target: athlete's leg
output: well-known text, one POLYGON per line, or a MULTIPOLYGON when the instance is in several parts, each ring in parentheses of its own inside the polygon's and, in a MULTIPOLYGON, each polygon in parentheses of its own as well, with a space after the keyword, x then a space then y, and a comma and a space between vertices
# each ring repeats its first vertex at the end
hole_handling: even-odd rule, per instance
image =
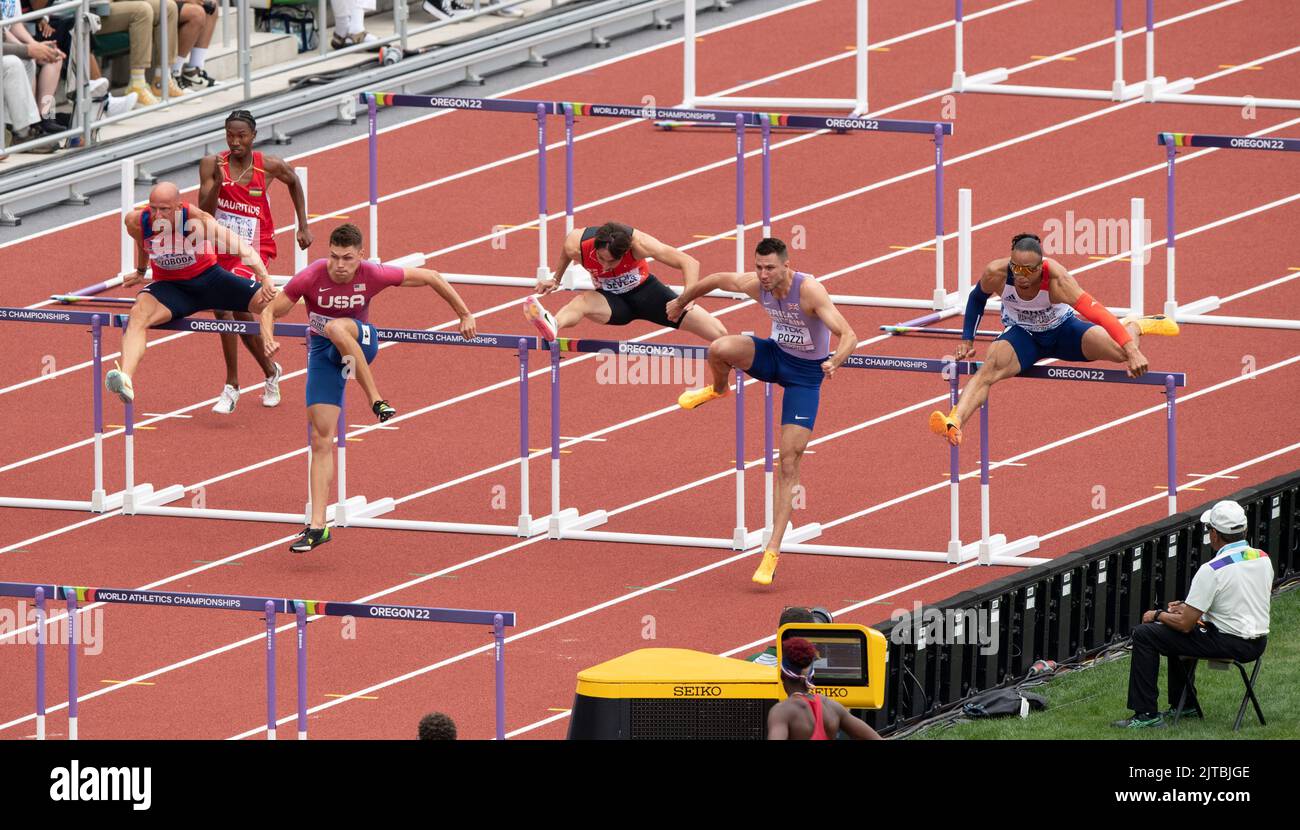
POLYGON ((146 350, 148 328, 168 322, 172 319, 172 311, 158 301, 148 292, 141 292, 137 297, 129 315, 127 327, 122 338, 120 366, 122 372, 128 376, 133 375, 146 350))
POLYGON ((340 407, 327 404, 313 404, 307 408, 311 431, 310 489, 311 512, 310 528, 319 529, 325 526, 326 510, 330 500, 329 496, 334 473, 334 446, 337 437, 336 430, 340 407))
POLYGON ((325 327, 325 334, 338 350, 344 361, 345 371, 351 371, 357 380, 371 405, 382 399, 361 346, 358 341, 359 333, 358 325, 353 319, 339 318, 328 322, 325 327))
POLYGON ((967 383, 961 394, 955 411, 960 423, 965 423, 970 417, 987 399, 989 390, 996 382, 1018 375, 1022 368, 1015 350, 1009 341, 995 341, 990 347, 983 365, 967 383))
MULTIPOLYGON (((236 335, 227 333, 219 334, 226 371, 225 384, 237 389, 239 385, 238 376, 238 339, 236 335)), ((221 310, 213 310, 214 319, 223 320, 234 320, 233 312, 221 310)))
POLYGON ((725 326, 706 310, 698 306, 694 306, 686 312, 679 327, 711 343, 728 335, 725 326))
POLYGON ((791 424, 783 424, 781 430, 778 462, 773 510, 773 533, 766 549, 779 552, 781 543, 792 513, 793 488, 798 485, 802 458, 812 434, 810 429, 791 424))
POLYGON ((755 354, 754 340, 746 335, 726 335, 711 342, 708 352, 708 364, 712 374, 714 393, 725 393, 729 385, 731 371, 736 368, 746 372, 751 367, 755 354))
POLYGON ((582 291, 579 295, 564 306, 555 317, 557 328, 563 329, 575 326, 585 318, 599 324, 609 323, 611 311, 609 304, 603 295, 596 291, 582 291))
MULTIPOLYGON (((1092 325, 1083 334, 1080 346, 1082 353, 1086 360, 1093 361, 1101 360, 1125 364, 1127 360, 1123 348, 1111 338, 1101 325, 1092 325)), ((1136 346, 1139 342, 1141 335, 1140 326, 1134 322, 1129 322, 1125 326, 1136 346)))

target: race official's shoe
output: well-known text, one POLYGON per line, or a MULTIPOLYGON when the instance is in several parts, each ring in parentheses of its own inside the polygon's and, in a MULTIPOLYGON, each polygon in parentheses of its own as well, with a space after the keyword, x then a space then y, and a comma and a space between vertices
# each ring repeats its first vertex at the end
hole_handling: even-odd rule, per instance
POLYGON ((724 397, 730 392, 729 387, 720 392, 716 391, 711 385, 698 389, 685 391, 679 396, 678 404, 682 409, 692 410, 710 401, 724 397))
POLYGON ((947 439, 952 446, 959 446, 962 440, 962 431, 955 410, 946 415, 939 411, 931 412, 929 423, 931 431, 947 439))
POLYGON ((779 555, 777 551, 767 549, 764 553, 762 560, 752 577, 752 581, 761 585, 770 585, 773 580, 775 571, 778 564, 779 555))

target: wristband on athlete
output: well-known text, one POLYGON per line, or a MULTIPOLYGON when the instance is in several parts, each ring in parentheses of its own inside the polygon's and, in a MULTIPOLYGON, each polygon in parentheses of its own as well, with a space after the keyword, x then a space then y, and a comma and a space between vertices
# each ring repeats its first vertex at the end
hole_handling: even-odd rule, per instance
POLYGON ((1102 327, 1118 345, 1123 346, 1130 342, 1132 338, 1128 331, 1110 311, 1085 291, 1081 293, 1073 308, 1085 319, 1102 327))
POLYGON ((962 340, 974 342, 976 329, 991 295, 983 290, 981 284, 977 283, 969 291, 966 309, 963 320, 963 329, 962 340))

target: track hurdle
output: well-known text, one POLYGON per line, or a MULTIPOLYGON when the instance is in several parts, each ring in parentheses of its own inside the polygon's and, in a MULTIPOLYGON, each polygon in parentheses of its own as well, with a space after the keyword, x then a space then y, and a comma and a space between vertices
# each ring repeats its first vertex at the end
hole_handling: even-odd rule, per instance
POLYGON ((102 376, 102 329, 113 324, 114 315, 54 309, 0 308, 0 321, 13 321, 77 325, 88 327, 92 345, 91 396, 92 428, 91 439, 93 459, 92 463, 90 496, 88 501, 37 497, 0 497, 0 507, 65 510, 98 513, 119 509, 127 501, 142 504, 165 504, 182 497, 184 493, 173 488, 154 489, 151 484, 143 483, 112 493, 106 491, 104 483, 103 443, 105 437, 102 376))
POLYGON ((34 599, 36 606, 36 711, 38 740, 46 738, 46 665, 47 627, 61 619, 67 619, 69 741, 78 739, 78 707, 79 701, 77 616, 90 608, 85 603, 140 605, 159 607, 255 612, 265 616, 266 660, 265 674, 267 707, 266 740, 276 740, 278 721, 276 662, 277 613, 292 615, 296 641, 296 723, 298 740, 307 740, 307 622, 327 616, 488 626, 494 642, 494 707, 496 739, 505 740, 504 628, 516 626, 515 612, 500 611, 357 603, 134 589, 48 585, 0 582, 0 596, 34 599), (66 601, 66 617, 49 620, 45 608, 46 599, 66 601))
MULTIPOLYGON (((1114 0, 1113 36, 1114 76, 1110 89, 1096 89, 1008 84, 1004 83, 1009 76, 1008 67, 1000 67, 967 76, 964 66, 964 0, 955 0, 955 64, 952 83, 953 90, 960 93, 982 93, 1113 101, 1126 101, 1141 97, 1149 84, 1165 85, 1165 78, 1152 78, 1150 64, 1146 81, 1129 84, 1124 81, 1123 42, 1125 35, 1123 25, 1123 0, 1114 0)), ((1150 45, 1152 21, 1148 18, 1148 50, 1150 45)))
MULTIPOLYGON (((805 554, 938 562, 955 564, 977 559, 981 565, 1033 566, 1051 560, 1022 556, 1040 547, 1038 536, 1029 536, 1009 541, 1005 534, 991 533, 990 446, 987 401, 980 414, 980 466, 981 498, 980 537, 978 542, 963 544, 960 537, 959 508, 959 474, 956 448, 950 447, 949 487, 950 491, 950 537, 946 551, 919 550, 795 543, 782 546, 782 552, 805 554)), ((1154 372, 1132 379, 1122 370, 1048 364, 1035 366, 1023 371, 1019 377, 1078 382, 1097 382, 1161 387, 1167 398, 1166 429, 1167 442, 1168 508, 1170 515, 1176 512, 1176 389, 1185 385, 1185 374, 1154 372)), ((958 377, 975 373, 982 364, 974 361, 959 362, 914 358, 853 355, 840 367, 935 373, 947 379, 950 385, 950 401, 956 403, 958 377)))
MULTIPOLYGON (((1190 94, 1190 90, 1195 88, 1195 80, 1189 76, 1169 83, 1162 77, 1155 77, 1155 44, 1154 0, 1146 0, 1146 79, 1143 85, 1143 100, 1149 102, 1188 103, 1240 107, 1249 106, 1271 108, 1300 109, 1300 99, 1262 98, 1249 95, 1237 96, 1190 94)), ((1275 23, 1286 25, 1284 19, 1275 23)))
POLYGON ((696 0, 684 0, 683 74, 682 108, 718 106, 757 109, 812 109, 845 110, 855 116, 868 112, 868 0, 855 0, 855 31, 854 98, 815 98, 791 97, 781 98, 727 95, 715 96, 702 96, 697 94, 696 37, 696 0))
MULTIPOLYGON (((589 529, 607 523, 609 515, 605 509, 599 509, 570 518, 558 511, 561 483, 560 469, 561 399, 559 373, 561 353, 594 353, 612 355, 631 355, 702 360, 707 358, 708 346, 657 344, 589 339, 562 339, 549 343, 551 354, 551 406, 552 517, 549 532, 550 538, 640 544, 647 544, 744 550, 765 542, 765 533, 770 536, 772 524, 773 464, 773 417, 771 384, 765 384, 765 447, 764 462, 766 497, 765 528, 750 530, 747 524, 745 504, 745 423, 744 388, 747 382, 742 371, 736 371, 734 389, 735 403, 735 523, 730 537, 685 536, 628 532, 594 531, 589 529)), ((787 537, 795 541, 813 538, 818 534, 811 525, 788 530, 787 537)))
MULTIPOLYGON (((528 352, 536 347, 536 339, 509 335, 479 334, 471 341, 464 341, 457 332, 377 327, 380 343, 392 342, 504 349, 514 351, 519 369, 519 391, 520 447, 518 461, 520 488, 520 513, 514 524, 489 524, 376 518, 394 510, 398 503, 391 496, 370 500, 361 495, 349 495, 347 491, 346 408, 340 410, 336 441, 336 472, 337 500, 327 508, 327 519, 336 526, 530 537, 546 532, 550 516, 533 519, 530 510, 529 492, 528 405, 528 352)), ((126 499, 123 506, 123 514, 280 523, 301 526, 310 512, 310 503, 306 513, 235 510, 204 507, 178 507, 126 499)), ((185 318, 156 327, 161 329, 242 334, 255 334, 261 330, 258 322, 220 321, 185 318)), ((133 425, 133 406, 128 404, 125 408, 126 439, 125 446, 127 489, 131 488, 135 472, 133 425)), ((305 325, 276 323, 275 334, 280 337, 306 338, 309 329, 305 325)), ((117 322, 124 329, 127 319, 119 314, 117 322)), ((576 515, 571 509, 565 516, 576 515)))
POLYGON ((1163 313, 1181 323, 1211 325, 1300 330, 1300 320, 1290 319, 1211 315, 1222 303, 1218 296, 1205 297, 1180 308, 1176 299, 1176 155, 1179 147, 1197 147, 1236 150, 1240 149, 1279 152, 1300 152, 1300 139, 1163 132, 1157 135, 1157 143, 1166 147, 1166 299, 1163 313))

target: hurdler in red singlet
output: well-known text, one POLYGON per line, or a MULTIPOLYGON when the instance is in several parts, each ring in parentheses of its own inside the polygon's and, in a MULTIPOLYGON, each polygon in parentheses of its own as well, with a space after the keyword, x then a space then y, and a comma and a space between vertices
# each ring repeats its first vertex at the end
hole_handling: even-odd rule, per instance
POLYGON ((155 280, 137 295, 122 340, 121 367, 106 374, 105 386, 127 403, 133 402, 134 392, 131 378, 145 351, 148 328, 204 310, 219 309, 257 312, 274 297, 275 289, 263 265, 249 246, 233 232, 219 225, 210 214, 181 200, 177 187, 172 182, 161 182, 152 189, 147 209, 130 211, 124 218, 125 228, 136 244, 136 273, 124 281, 125 287, 142 282, 147 265, 152 265, 155 280), (250 266, 261 283, 239 278, 217 264, 217 250, 235 250, 250 266))
MULTIPOLYGON (((236 110, 225 120, 227 151, 206 157, 200 163, 200 207, 213 214, 219 223, 235 232, 259 254, 263 264, 269 266, 276 255, 275 224, 269 201, 269 186, 277 180, 285 184, 294 203, 298 223, 297 244, 305 251, 312 243, 302 185, 293 169, 281 159, 252 150, 257 125, 248 110, 236 110)), ((221 342, 226 370, 225 385, 212 411, 221 414, 233 413, 239 397, 238 348, 235 334, 221 334, 221 342)), ((276 406, 280 401, 280 367, 267 356, 262 339, 256 335, 242 335, 241 339, 261 368, 266 379, 261 400, 264 406, 276 406)), ((231 251, 220 257, 220 264, 239 276, 251 277, 251 270, 231 251)), ((218 319, 252 319, 241 312, 213 311, 218 319)))
POLYGON ((535 293, 541 296, 555 290, 570 263, 577 263, 588 272, 596 290, 585 290, 553 317, 543 306, 536 295, 525 300, 524 312, 547 340, 555 340, 560 331, 587 319, 600 324, 624 325, 636 320, 645 320, 665 327, 685 329, 710 342, 726 334, 725 327, 702 308, 692 307, 673 315, 668 308, 677 295, 650 273, 648 259, 681 270, 687 290, 699 280, 699 264, 695 259, 641 231, 620 223, 609 222, 601 226, 575 229, 567 236, 553 276, 538 281, 535 293))

